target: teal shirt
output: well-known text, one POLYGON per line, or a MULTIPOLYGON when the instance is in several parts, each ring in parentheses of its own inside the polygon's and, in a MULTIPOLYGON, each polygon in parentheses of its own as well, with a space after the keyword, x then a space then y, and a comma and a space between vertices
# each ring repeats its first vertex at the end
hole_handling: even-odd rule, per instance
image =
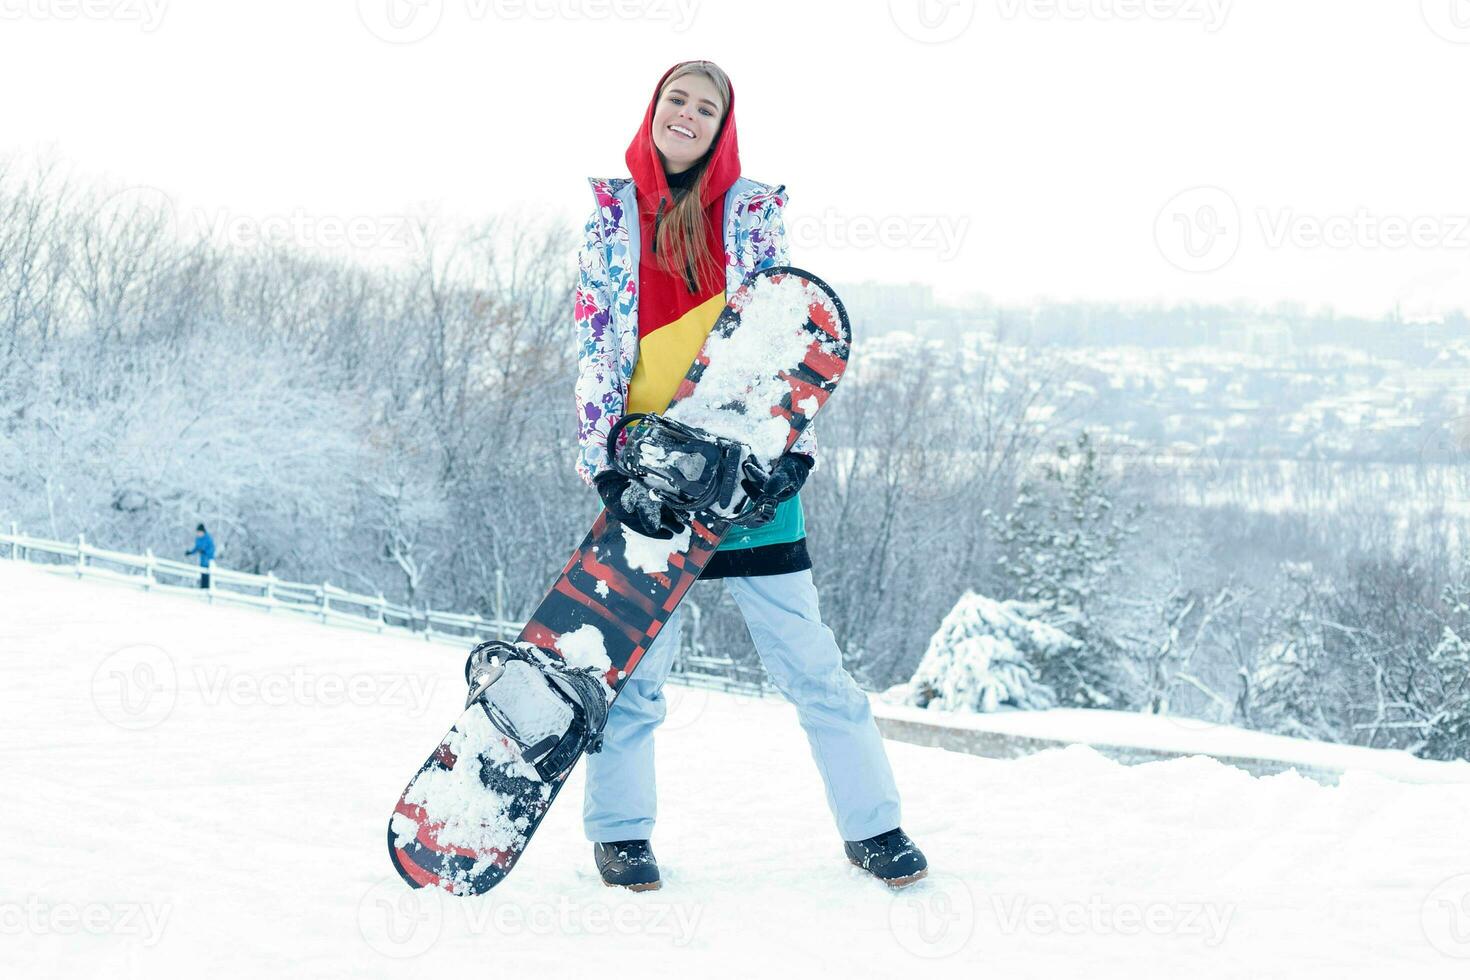
POLYGON ((762 527, 751 529, 735 527, 726 535, 717 551, 724 551, 752 548, 776 544, 790 544, 805 537, 804 513, 799 495, 778 505, 773 520, 762 527))

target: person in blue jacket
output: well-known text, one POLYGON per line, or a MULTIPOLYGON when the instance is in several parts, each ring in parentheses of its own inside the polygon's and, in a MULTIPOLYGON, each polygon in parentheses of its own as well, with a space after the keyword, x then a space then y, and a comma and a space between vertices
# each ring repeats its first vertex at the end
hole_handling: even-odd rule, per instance
MULTIPOLYGON (((186 557, 198 553, 200 568, 208 568, 215 556, 215 547, 212 537, 207 531, 204 524, 200 523, 196 528, 196 538, 194 547, 186 553, 186 557)), ((209 588, 210 575, 206 572, 201 574, 200 587, 205 589, 209 588)))

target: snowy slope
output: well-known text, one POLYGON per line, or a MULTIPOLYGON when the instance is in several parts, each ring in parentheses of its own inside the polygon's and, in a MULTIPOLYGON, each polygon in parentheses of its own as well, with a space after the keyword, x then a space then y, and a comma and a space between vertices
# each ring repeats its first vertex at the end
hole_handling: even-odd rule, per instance
POLYGON ((580 785, 570 786, 511 879, 485 899, 462 901, 406 891, 387 864, 384 825, 399 790, 457 713, 461 654, 453 649, 61 577, 0 562, 0 761, 6 787, 0 829, 0 970, 15 977, 341 977, 586 975, 600 956, 618 976, 807 976, 1318 978, 1470 976, 1470 785, 1414 785, 1355 771, 1331 789, 1290 774, 1260 779, 1200 757, 1126 768, 1079 746, 1004 762, 890 742, 910 829, 936 869, 929 881, 894 895, 846 865, 793 712, 782 703, 676 689, 660 744, 661 821, 654 843, 667 879, 663 891, 634 895, 601 887, 579 829, 580 785))

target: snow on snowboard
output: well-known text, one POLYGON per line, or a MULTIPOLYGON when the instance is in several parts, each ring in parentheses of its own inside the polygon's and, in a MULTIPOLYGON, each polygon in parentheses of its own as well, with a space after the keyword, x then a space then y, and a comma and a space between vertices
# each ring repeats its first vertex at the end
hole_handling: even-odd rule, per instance
POLYGON ((803 270, 781 265, 754 274, 733 294, 663 416, 624 418, 609 436, 609 456, 621 470, 638 474, 664 500, 688 508, 685 530, 668 540, 644 537, 602 512, 514 643, 491 641, 473 650, 472 701, 405 789, 389 822, 388 842, 393 864, 412 887, 438 887, 457 895, 481 895, 512 870, 581 753, 597 750, 608 709, 665 623, 713 556, 725 533, 748 512, 738 475, 761 475, 785 453, 831 394, 846 367, 851 332, 843 305, 827 284, 803 270))

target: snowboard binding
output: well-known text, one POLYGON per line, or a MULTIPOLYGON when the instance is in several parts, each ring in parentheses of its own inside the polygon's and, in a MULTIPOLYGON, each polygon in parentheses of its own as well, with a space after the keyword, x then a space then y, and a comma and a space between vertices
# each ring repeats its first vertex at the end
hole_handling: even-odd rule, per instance
POLYGON ((755 517, 757 511, 744 485, 747 480, 757 487, 763 484, 769 475, 744 444, 656 414, 630 412, 613 424, 607 439, 609 463, 615 470, 653 491, 662 503, 683 514, 706 510, 736 526, 755 517), (616 448, 624 431, 628 433, 621 449, 616 448))
POLYGON ((518 746, 523 760, 534 766, 543 781, 549 782, 564 776, 583 752, 600 752, 608 711, 607 691, 595 668, 574 668, 530 643, 489 640, 474 647, 466 660, 465 675, 469 690, 465 707, 480 703, 495 728, 518 746))

